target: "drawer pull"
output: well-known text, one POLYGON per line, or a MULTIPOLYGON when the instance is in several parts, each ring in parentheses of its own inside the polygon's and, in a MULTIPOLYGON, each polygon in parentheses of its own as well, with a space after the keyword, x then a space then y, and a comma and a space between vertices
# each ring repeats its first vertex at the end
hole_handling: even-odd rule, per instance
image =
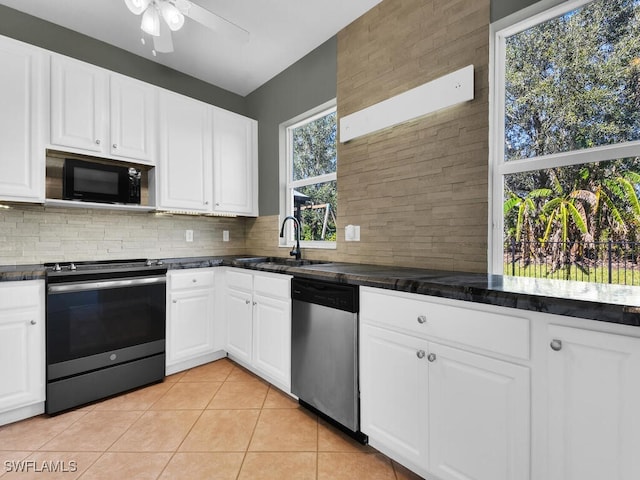
POLYGON ((420 350, 416 352, 416 354, 417 358, 421 359, 425 357, 426 354, 424 350, 420 350))
POLYGON ((197 283, 197 279, 193 278, 195 279, 192 279, 192 283, 197 283))
POLYGON ((432 353, 430 353, 427 357, 428 361, 430 362, 434 362, 436 359, 436 354, 432 353))
POLYGON ((423 324, 426 323, 427 320, 425 315, 419 315, 417 318, 417 320, 419 324, 423 324))
POLYGON ((558 339, 553 339, 550 344, 551 349, 555 351, 560 351, 562 348, 562 341, 558 339))

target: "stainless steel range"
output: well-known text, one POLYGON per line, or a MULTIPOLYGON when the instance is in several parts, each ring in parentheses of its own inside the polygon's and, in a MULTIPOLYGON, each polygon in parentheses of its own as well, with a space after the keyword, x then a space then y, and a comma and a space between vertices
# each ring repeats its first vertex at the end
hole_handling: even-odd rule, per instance
POLYGON ((46 304, 46 361, 47 367, 46 412, 52 414, 144 385, 161 381, 165 376, 166 268, 162 263, 143 259, 115 261, 54 263, 46 264, 47 297, 46 304))

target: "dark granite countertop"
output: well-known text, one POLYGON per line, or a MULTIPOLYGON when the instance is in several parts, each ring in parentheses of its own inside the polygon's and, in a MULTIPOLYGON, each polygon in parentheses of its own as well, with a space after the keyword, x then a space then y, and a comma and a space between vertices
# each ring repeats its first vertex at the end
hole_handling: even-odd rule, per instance
MULTIPOLYGON (((308 265, 294 266, 269 262, 245 262, 247 256, 220 256, 212 257, 169 258, 163 260, 170 270, 224 266, 234 266, 253 270, 287 274, 299 277, 387 289, 486 304, 636 326, 640 326, 640 287, 613 285, 583 282, 575 282, 494 275, 375 265, 344 263, 313 263, 308 265)), ((44 279, 44 269, 42 265, 19 265, 15 266, 0 266, 0 281, 44 279)))

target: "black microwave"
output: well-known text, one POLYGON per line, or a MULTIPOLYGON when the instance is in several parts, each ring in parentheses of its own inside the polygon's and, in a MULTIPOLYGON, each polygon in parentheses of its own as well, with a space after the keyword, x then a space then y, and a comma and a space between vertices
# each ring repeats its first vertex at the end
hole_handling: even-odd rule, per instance
POLYGON ((63 169, 63 199, 68 200, 77 200, 91 202, 133 204, 140 204, 141 171, 135 168, 97 163, 74 159, 65 159, 63 169))

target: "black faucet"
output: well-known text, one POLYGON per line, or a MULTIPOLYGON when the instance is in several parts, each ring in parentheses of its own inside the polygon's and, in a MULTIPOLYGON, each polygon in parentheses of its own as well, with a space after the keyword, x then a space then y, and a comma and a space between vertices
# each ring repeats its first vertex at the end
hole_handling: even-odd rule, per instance
POLYGON ((280 232, 280 238, 284 238, 284 229, 286 221, 290 219, 294 221, 296 233, 296 244, 294 248, 290 251, 290 255, 295 257, 296 261, 301 259, 300 236, 301 229, 300 224, 297 218, 293 216, 286 216, 283 221, 280 232))

